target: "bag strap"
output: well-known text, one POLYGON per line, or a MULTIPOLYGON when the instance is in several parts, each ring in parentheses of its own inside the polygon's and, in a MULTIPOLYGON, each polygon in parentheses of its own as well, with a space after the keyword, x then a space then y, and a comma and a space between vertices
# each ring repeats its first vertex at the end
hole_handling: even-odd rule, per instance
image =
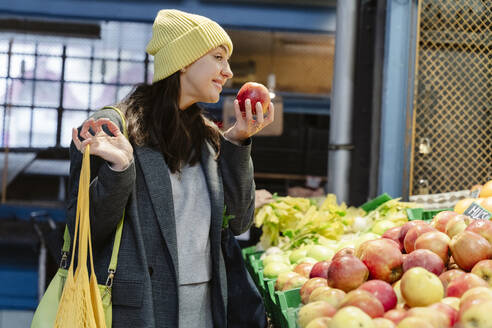
MULTIPOLYGON (((117 267, 117 262, 120 245, 125 214, 125 208, 123 211, 122 217, 118 224, 116 229, 113 247, 112 254, 110 262, 108 269, 109 274, 106 283, 107 286, 111 287, 113 278, 117 267)), ((66 266, 67 254, 69 253, 71 240, 68 228, 66 225, 64 235, 64 242, 62 250, 62 257, 60 265, 65 268, 66 266)), ((128 134, 127 130, 126 121, 122 112, 117 108, 113 106, 106 106, 101 109, 111 109, 115 111, 119 114, 122 124, 124 136, 128 139, 128 134)))

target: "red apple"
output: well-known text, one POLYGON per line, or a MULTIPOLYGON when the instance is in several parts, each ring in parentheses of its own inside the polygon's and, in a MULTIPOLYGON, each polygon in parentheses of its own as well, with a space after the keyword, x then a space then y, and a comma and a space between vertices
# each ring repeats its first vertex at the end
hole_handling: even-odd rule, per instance
POLYGON ((326 286, 320 286, 312 291, 309 297, 308 303, 316 301, 325 301, 329 303, 336 308, 337 308, 344 298, 346 294, 345 292, 339 289, 333 288, 326 286))
POLYGON ((488 283, 491 288, 492 286, 492 260, 484 260, 480 261, 472 268, 471 273, 475 274, 484 280, 488 283))
POLYGON ((452 238, 450 244, 450 248, 453 258, 460 268, 466 271, 470 271, 476 263, 482 260, 492 258, 492 246, 485 238, 478 234, 471 231, 463 231, 452 238))
POLYGON ((402 254, 394 241, 382 238, 380 239, 372 240, 364 243, 365 245, 360 256, 361 259, 369 270, 371 279, 377 279, 392 283, 399 279, 403 273, 402 268, 403 258, 402 254))
POLYGON ((341 289, 345 292, 348 292, 358 287, 367 280, 369 273, 368 269, 361 260, 352 255, 346 255, 333 260, 329 268, 328 275, 328 285, 333 288, 341 289))
POLYGON ((398 243, 400 251, 403 249, 403 243, 399 241, 400 232, 402 228, 402 226, 398 226, 400 227, 394 227, 387 230, 385 232, 382 236, 382 238, 384 238, 392 240, 398 243))
POLYGON ((446 271, 439 275, 439 278, 441 281, 445 290, 446 290, 449 283, 458 277, 466 273, 460 269, 452 269, 447 271, 446 271))
POLYGON ((331 261, 320 261, 320 262, 315 263, 310 272, 309 278, 312 278, 319 277, 327 279, 328 275, 328 270, 331 263, 331 261))
POLYGON ((369 315, 371 318, 382 317, 384 314, 384 308, 380 301, 369 292, 364 290, 357 289, 350 292, 346 295, 344 299, 340 305, 340 309, 341 308, 349 306, 354 306, 359 308, 369 315))
POLYGON ((379 300, 383 306, 385 312, 395 308, 397 301, 397 297, 395 292, 390 284, 384 281, 380 280, 371 280, 362 284, 358 289, 365 290, 369 292, 375 296, 379 300))
POLYGON ((451 297, 456 297, 460 298, 466 291, 472 288, 481 286, 488 287, 488 283, 476 275, 472 273, 466 273, 460 276, 459 276, 451 281, 448 285, 446 291, 446 296, 451 297))
POLYGON ((404 248, 407 254, 411 253, 415 248, 415 242, 418 237, 425 233, 432 231, 436 231, 435 229, 428 224, 418 224, 409 230, 406 235, 404 239, 404 248))
POLYGON ((457 215, 458 215, 458 213, 451 211, 442 211, 435 215, 432 221, 434 227, 439 231, 445 233, 445 230, 447 222, 453 217, 457 215))
POLYGON ((450 238, 446 234, 439 231, 433 231, 422 234, 416 240, 414 245, 415 249, 427 249, 433 252, 439 256, 442 260, 444 264, 447 264, 449 260, 449 246, 450 238))
POLYGON ((481 220, 474 220, 467 226, 466 231, 471 231, 477 233, 483 237, 490 243, 492 244, 492 222, 488 220, 483 220, 479 219, 481 220))
POLYGON ((408 254, 403 263, 403 273, 414 267, 422 267, 436 275, 440 275, 444 269, 444 264, 442 260, 438 255, 431 251, 427 249, 418 249, 408 254))
POLYGON ((402 309, 394 309, 389 311, 384 314, 384 318, 386 318, 390 320, 396 325, 401 321, 408 315, 406 310, 402 309))
POLYGON ((415 220, 407 222, 401 227, 401 228, 399 236, 399 241, 402 245, 404 243, 404 239, 408 231, 415 226, 422 223, 427 224, 425 221, 421 220, 415 220))
POLYGON ((307 282, 308 279, 307 278, 296 273, 297 275, 289 279, 283 286, 281 290, 284 291, 289 290, 303 286, 305 282, 307 282))
POLYGON ((307 278, 310 278, 310 273, 314 265, 314 264, 306 262, 302 262, 302 263, 297 264, 293 270, 295 272, 307 278))
POLYGON ((282 290, 283 286, 292 278, 296 276, 301 276, 297 273, 292 271, 287 271, 289 272, 283 272, 278 275, 277 278, 275 285, 275 290, 282 290))
POLYGON ((429 307, 442 313, 448 318, 447 327, 453 327, 456 322, 457 322, 458 318, 458 311, 449 305, 441 302, 434 304, 429 307))
POLYGON ((355 255, 355 249, 352 247, 346 247, 341 249, 335 253, 332 259, 332 261, 342 256, 349 255, 355 255))
POLYGON ((256 116, 256 103, 260 102, 262 106, 263 114, 267 113, 270 102, 270 95, 268 89, 263 85, 259 83, 251 82, 246 82, 240 89, 236 97, 239 103, 239 106, 242 113, 245 113, 245 103, 246 99, 250 99, 251 102, 252 114, 256 116))
POLYGON ((452 326, 448 326, 449 320, 446 314, 433 308, 429 307, 415 307, 408 310, 408 317, 412 317, 423 318, 428 322, 432 324, 432 326, 438 328, 450 327, 452 326))
POLYGON ((468 307, 471 302, 478 299, 483 299, 492 300, 492 289, 482 286, 480 287, 475 287, 468 290, 461 296, 460 303, 460 309, 464 309, 464 308, 468 307))
POLYGON ((314 278, 310 279, 306 282, 304 284, 301 288, 300 291, 301 300, 303 304, 307 304, 309 300, 309 298, 312 292, 317 288, 323 286, 327 286, 327 281, 326 279, 317 277, 318 278, 314 278))

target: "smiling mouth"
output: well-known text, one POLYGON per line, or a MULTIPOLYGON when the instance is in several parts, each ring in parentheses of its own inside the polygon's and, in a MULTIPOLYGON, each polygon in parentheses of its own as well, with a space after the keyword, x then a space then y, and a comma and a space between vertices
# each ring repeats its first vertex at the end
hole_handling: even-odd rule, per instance
POLYGON ((222 91, 222 84, 218 82, 214 81, 213 80, 213 84, 221 91, 222 91))

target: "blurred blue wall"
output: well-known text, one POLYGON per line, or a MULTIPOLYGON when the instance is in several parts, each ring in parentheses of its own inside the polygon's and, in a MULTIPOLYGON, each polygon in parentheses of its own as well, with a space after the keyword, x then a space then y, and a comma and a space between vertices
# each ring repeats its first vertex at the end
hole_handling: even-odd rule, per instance
POLYGON ((14 1, 0 0, 0 14, 28 15, 45 17, 62 18, 146 22, 152 22, 158 10, 166 8, 173 8, 200 14, 208 17, 227 27, 236 28, 267 29, 297 31, 322 32, 335 32, 335 8, 326 7, 286 6, 280 6, 253 4, 243 5, 224 3, 209 3, 197 0, 167 1, 139 1, 135 0, 123 1, 111 1, 87 0, 83 1, 71 0, 18 0, 14 1))

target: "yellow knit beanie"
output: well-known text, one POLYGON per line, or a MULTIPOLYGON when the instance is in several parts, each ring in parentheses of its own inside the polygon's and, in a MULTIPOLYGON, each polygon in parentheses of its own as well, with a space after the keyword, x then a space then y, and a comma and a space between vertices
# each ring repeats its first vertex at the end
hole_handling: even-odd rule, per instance
POLYGON ((154 72, 153 83, 162 80, 197 60, 209 51, 221 45, 226 45, 228 49, 228 56, 232 53, 233 47, 231 39, 221 26, 215 22, 203 16, 192 14, 177 10, 160 10, 154 21, 152 38, 149 42, 146 49, 147 53, 154 56, 154 72))

